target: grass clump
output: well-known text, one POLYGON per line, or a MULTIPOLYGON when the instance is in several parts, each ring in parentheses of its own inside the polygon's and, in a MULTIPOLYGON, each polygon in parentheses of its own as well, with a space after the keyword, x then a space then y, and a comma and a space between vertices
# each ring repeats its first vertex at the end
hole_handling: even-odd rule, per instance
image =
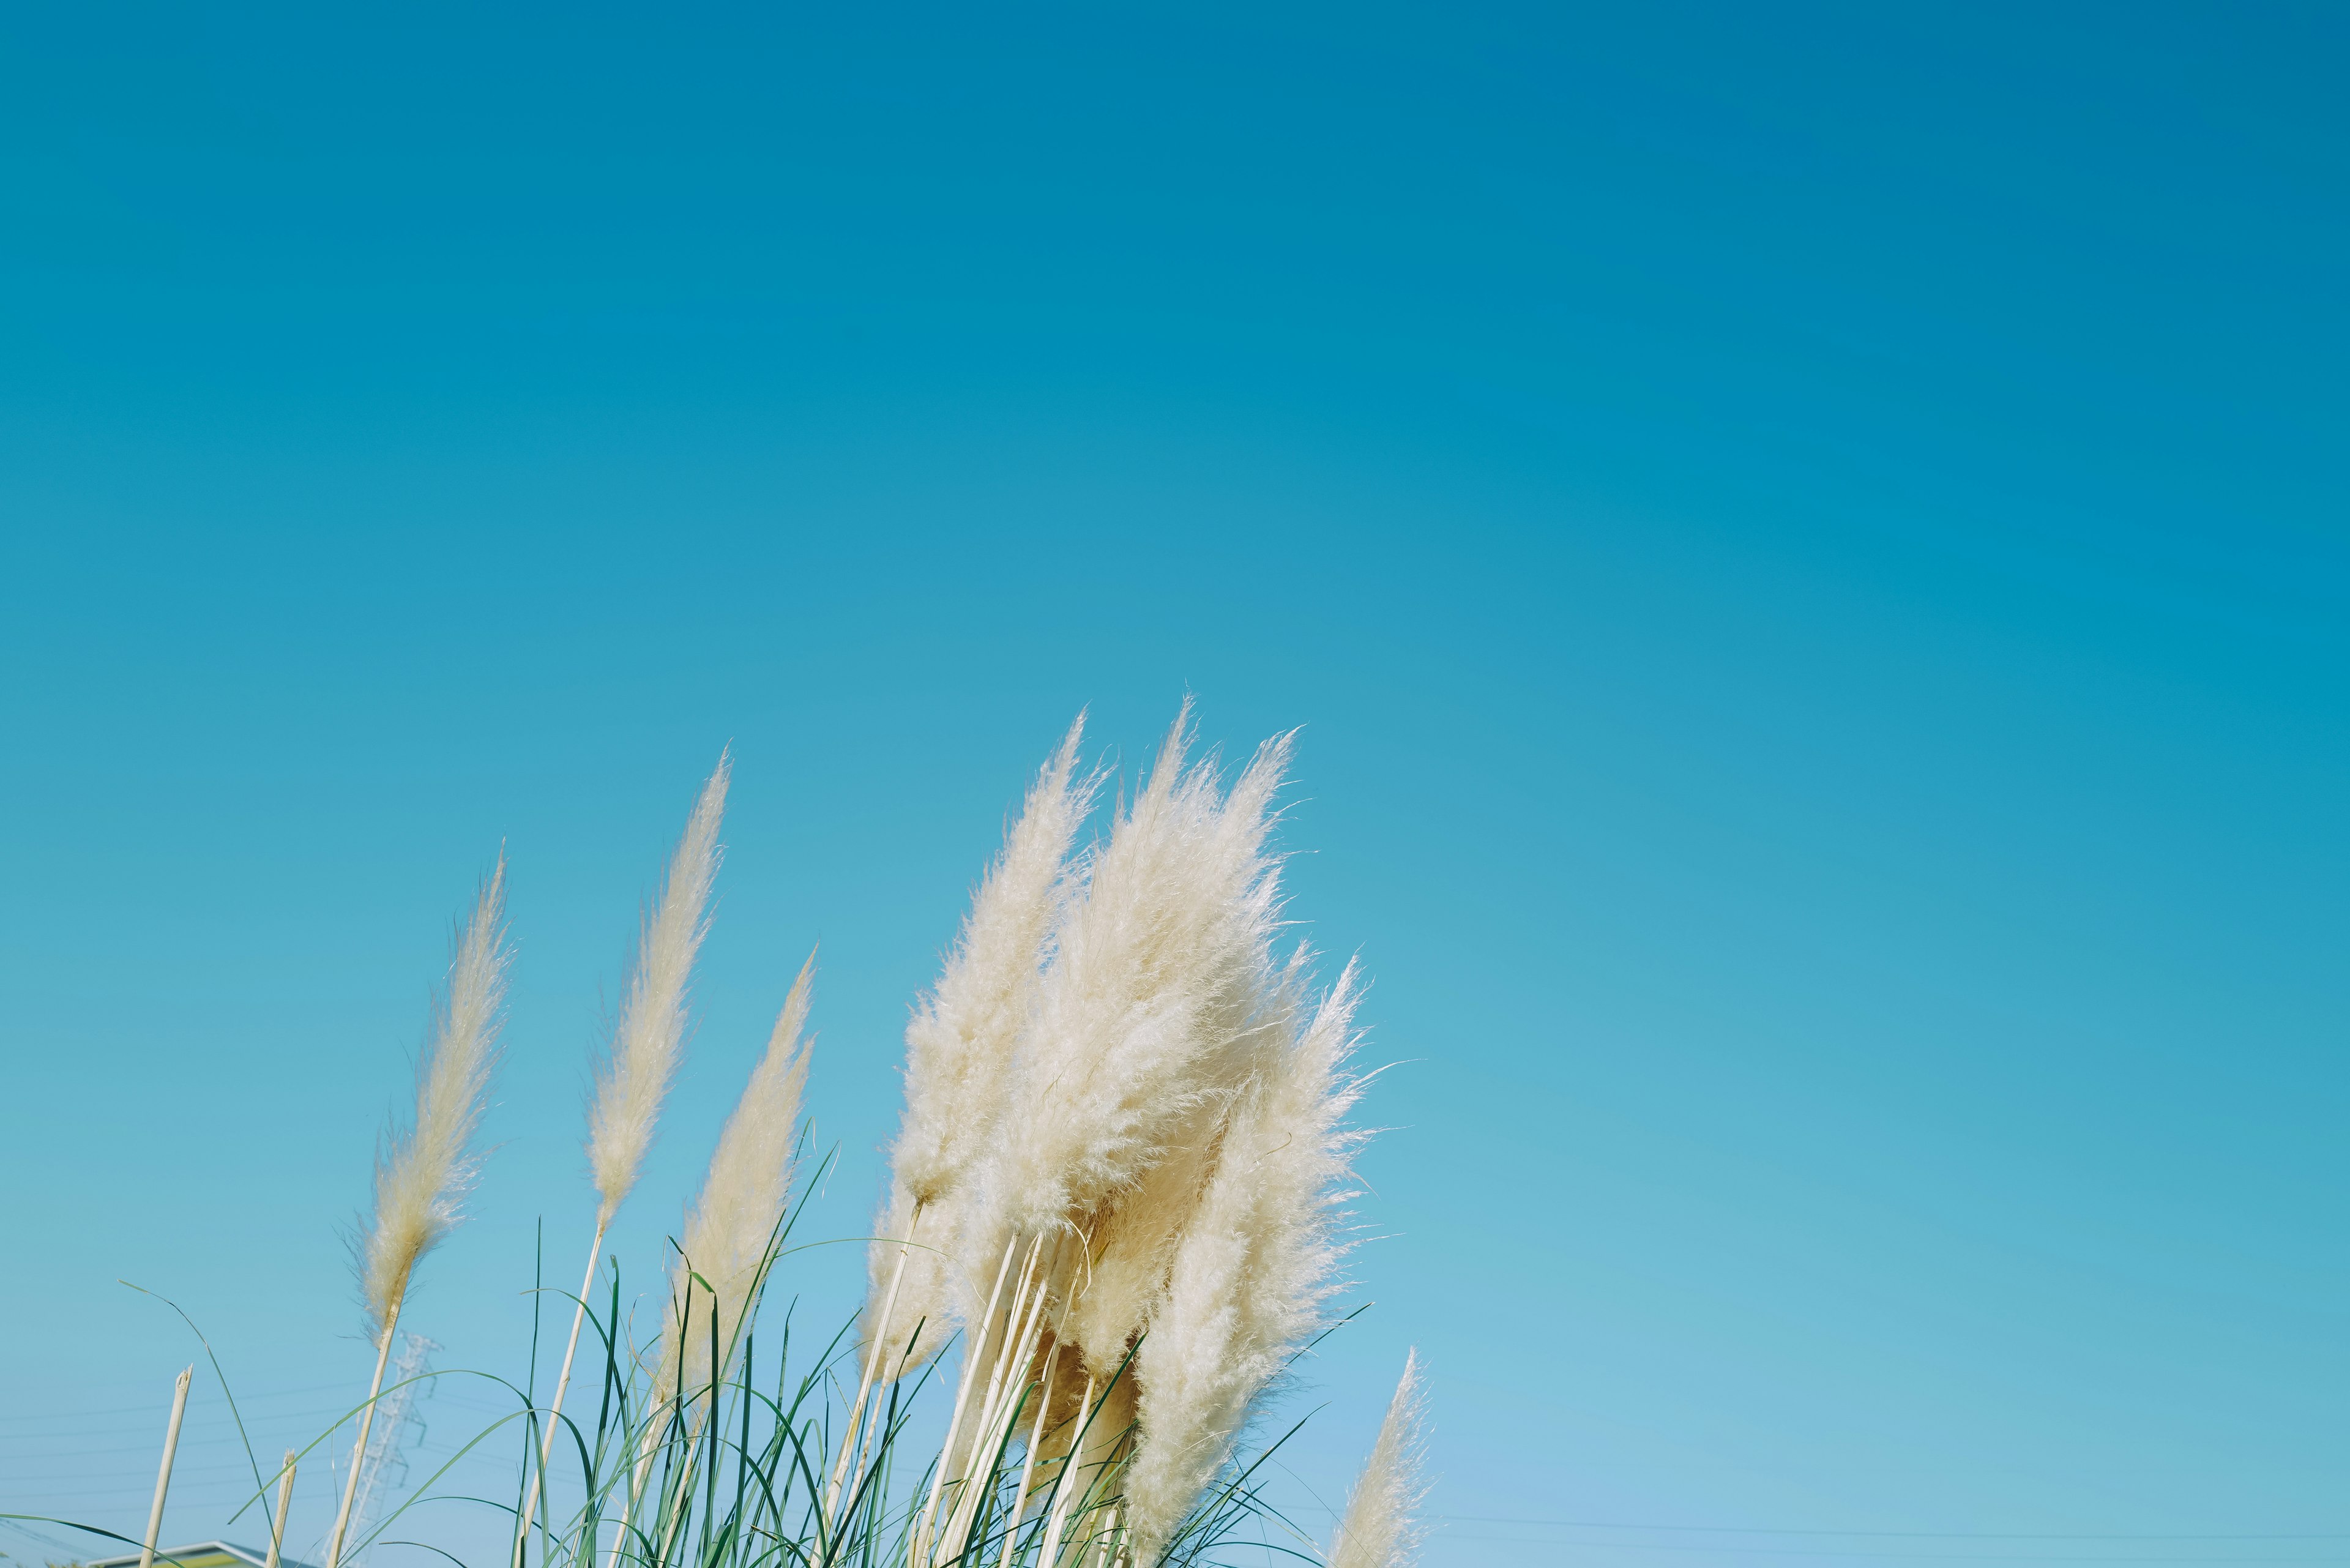
MULTIPOLYGON (((1420 1401, 1413 1362, 1329 1552, 1264 1503, 1260 1480, 1274 1443, 1244 1443, 1284 1372, 1332 1325, 1354 1152, 1359 975, 1352 963, 1317 994, 1303 945, 1282 951, 1281 862, 1269 847, 1291 737, 1266 742, 1228 785, 1213 758, 1195 760, 1188 704, 1149 773, 1094 843, 1080 843, 1105 777, 1078 764, 1082 719, 1040 772, 907 1035, 904 1110, 868 1258, 868 1298, 856 1320, 812 1344, 788 1311, 764 1342, 756 1325, 816 1173, 800 1117, 814 963, 801 969, 674 1248, 659 1332, 636 1339, 604 1238, 636 1179, 686 1033, 690 974, 706 926, 729 771, 723 759, 700 796, 651 912, 588 1116, 594 1238, 556 1379, 544 1405, 516 1389, 515 1411, 465 1446, 520 1439, 514 1495, 476 1501, 509 1523, 505 1568, 1204 1568, 1242 1540, 1340 1568, 1405 1568, 1417 1552, 1420 1401)), ((421 1067, 416 1123, 386 1158, 359 1260, 378 1364, 325 1568, 393 1539, 409 1507, 347 1541, 351 1493, 393 1330, 416 1263, 451 1223, 473 1168, 467 1147, 493 1057, 503 970, 502 859, 462 937, 438 1035, 421 1067)))

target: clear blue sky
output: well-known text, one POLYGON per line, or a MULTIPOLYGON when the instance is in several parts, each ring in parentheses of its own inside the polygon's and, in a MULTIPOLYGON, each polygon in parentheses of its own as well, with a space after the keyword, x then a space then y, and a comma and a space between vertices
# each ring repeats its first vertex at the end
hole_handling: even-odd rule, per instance
MULTIPOLYGON (((365 1377, 341 1244, 464 898, 504 841, 522 958, 479 1218, 431 1262, 413 1320, 453 1366, 515 1366, 535 1223, 567 1273, 589 1218, 577 1142, 584 1070, 659 860, 723 744, 739 763, 694 1057, 619 1244, 644 1275, 802 953, 822 942, 816 1116, 846 1158, 813 1223, 858 1231, 893 1116, 897 1034, 1026 774, 1080 707, 1131 774, 1186 691, 1227 749, 1303 724, 1292 883, 1314 942, 1367 962, 1379 1085, 1358 1272, 1376 1306, 1315 1366, 1294 1495, 1343 1487, 1407 1344, 1434 1368, 1440 1568, 1490 1564, 2350 1559, 2349 494, 2349 21, 2332 6, 1662 5, 1523 7, 9 7, 0 28, 0 1501, 136 1529, 183 1330, 118 1275, 183 1301, 281 1440, 365 1377)), ((172 1535, 212 1534, 234 1490, 218 1392, 201 1382, 172 1535)), ((851 1259, 812 1255, 803 1283, 825 1312, 845 1306, 851 1259)), ((439 1449, 482 1414, 452 1391, 428 1411, 439 1449)))

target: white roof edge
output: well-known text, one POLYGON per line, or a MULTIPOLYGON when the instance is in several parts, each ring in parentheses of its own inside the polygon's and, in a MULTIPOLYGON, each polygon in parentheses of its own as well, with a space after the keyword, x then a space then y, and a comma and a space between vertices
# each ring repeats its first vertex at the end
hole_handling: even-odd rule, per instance
MULTIPOLYGON (((266 1559, 264 1553, 255 1549, 218 1540, 213 1540, 164 1548, 159 1547, 154 1554, 157 1568, 172 1568, 172 1558, 189 1558, 214 1552, 227 1553, 256 1568, 265 1568, 266 1559)), ((141 1553, 133 1552, 109 1558, 88 1560, 82 1568, 137 1568, 141 1553)), ((305 1564, 281 1553, 279 1568, 309 1568, 305 1564)))

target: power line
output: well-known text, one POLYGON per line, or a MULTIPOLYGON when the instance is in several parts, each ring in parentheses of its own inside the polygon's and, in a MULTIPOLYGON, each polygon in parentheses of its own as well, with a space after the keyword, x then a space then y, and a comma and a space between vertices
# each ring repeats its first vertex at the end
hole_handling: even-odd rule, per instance
MULTIPOLYGON (((2094 1563, 2124 1564, 2204 1564, 2210 1568, 2225 1564, 2320 1564, 2350 1563, 2350 1556, 2236 1558, 2210 1556, 2047 1555, 2005 1553, 1920 1552, 1835 1550, 1802 1547, 1683 1545, 1678 1543, 1550 1541, 1538 1538, 1446 1532, 1437 1540, 1487 1541, 1590 1552, 1638 1551, 1694 1554, 1722 1554, 1959 1563, 2094 1563)), ((2148 1539, 2135 1537, 2091 1537, 2095 1539, 2148 1539)))
MULTIPOLYGON (((159 1400, 138 1405, 100 1410, 72 1409, 45 1413, 0 1415, 0 1426, 31 1422, 51 1421, 120 1415, 160 1414, 168 1407, 169 1400, 159 1400)), ((262 1400, 289 1397, 346 1387, 346 1383, 331 1383, 244 1395, 239 1407, 262 1400)))
POLYGON ((1859 1530, 1823 1528, 1750 1527, 1580 1521, 1444 1514, 1432 1517, 1462 1522, 1506 1524, 1561 1528, 1732 1534, 1937 1540, 2215 1542, 2350 1540, 2350 1532, 2224 1533, 2002 1532, 1859 1530))
MULTIPOLYGON (((32 1454, 11 1455, 12 1462, 47 1458, 88 1459, 131 1454, 155 1454, 161 1445, 153 1441, 102 1449, 44 1449, 32 1454)), ((283 1429, 283 1423, 314 1419, 331 1412, 320 1411, 281 1415, 245 1422, 243 1429, 248 1434, 283 1429)), ((192 1450, 201 1444, 226 1444, 232 1442, 237 1428, 234 1423, 224 1421, 207 1427, 213 1434, 190 1440, 182 1438, 192 1450)), ((36 1442, 40 1439, 29 1435, 22 1437, 0 1436, 0 1442, 36 1442)), ((101 1436, 93 1434, 68 1434, 68 1436, 101 1436)))

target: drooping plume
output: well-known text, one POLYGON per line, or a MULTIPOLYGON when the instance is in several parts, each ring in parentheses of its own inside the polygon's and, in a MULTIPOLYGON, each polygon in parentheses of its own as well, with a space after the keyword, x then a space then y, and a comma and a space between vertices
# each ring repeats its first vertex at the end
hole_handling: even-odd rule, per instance
POLYGON ((1076 774, 1082 715, 1031 786, 1022 814, 981 886, 937 984, 909 1023, 903 1119, 892 1153, 892 1187, 868 1251, 872 1284, 864 1328, 869 1346, 894 1281, 898 1287, 882 1355, 885 1374, 894 1376, 908 1364, 908 1338, 920 1330, 913 1359, 923 1359, 943 1343, 955 1305, 955 1267, 947 1247, 960 1235, 963 1196, 974 1166, 992 1147, 1012 1085, 1014 1050, 1033 1011, 1046 949, 1067 897, 1071 843, 1092 805, 1097 780, 1076 774), (914 1248, 900 1248, 920 1209, 923 1215, 914 1248))
POLYGON ((723 754, 702 793, 669 865, 661 894, 641 929, 639 952, 610 1052, 600 1078, 590 1116, 589 1164, 600 1201, 598 1225, 608 1224, 635 1184, 680 1057, 684 1032, 688 979, 707 928, 706 909, 721 852, 717 840, 729 778, 730 762, 723 754))
MULTIPOLYGON (((1088 1258, 1082 1288, 1071 1302, 1065 1336, 1081 1352, 1083 1366, 1098 1378, 1111 1376, 1163 1298, 1178 1250, 1206 1195, 1242 1086, 1217 1086, 1204 1091, 1199 1104, 1166 1135, 1163 1154, 1087 1223, 1088 1258)), ((1223 1002, 1210 1015, 1209 1027, 1229 1032, 1236 1045, 1228 1054, 1234 1066, 1253 1075, 1279 1063, 1304 998, 1305 953, 1301 948, 1268 990, 1253 989, 1223 1002)))
POLYGON ((1373 1449, 1356 1484, 1328 1557, 1328 1568, 1410 1568, 1426 1531, 1416 1515, 1427 1488, 1423 1479, 1425 1405, 1415 1351, 1409 1355, 1373 1449))
POLYGON ((1229 1125, 1215 1173, 1177 1252, 1166 1293, 1136 1354, 1140 1440, 1125 1490, 1138 1562, 1150 1562, 1232 1451, 1255 1398, 1322 1321, 1342 1250, 1335 1232, 1352 1150, 1363 1136, 1342 1125, 1361 1087, 1343 1068, 1357 1042, 1351 1020, 1360 992, 1350 963, 1280 1060, 1248 1089, 1229 1125))
POLYGON ((378 1166, 372 1214, 358 1248, 361 1293, 372 1335, 379 1340, 406 1295, 417 1262, 461 1218, 460 1202, 474 1174, 478 1159, 470 1151, 496 1054, 495 1043, 508 957, 502 921, 504 858, 502 854, 459 940, 433 1038, 419 1065, 414 1124, 403 1134, 394 1134, 378 1166))
POLYGON ((795 1144, 811 1049, 802 1042, 809 1007, 814 958, 812 954, 792 986, 763 1056, 720 1137, 700 1196, 690 1213, 671 1283, 671 1303, 662 1339, 664 1367, 656 1387, 665 1393, 676 1386, 681 1305, 691 1299, 691 1324, 683 1337, 685 1386, 689 1392, 709 1382, 709 1314, 715 1311, 722 1355, 734 1344, 770 1262, 768 1252, 789 1202, 795 1144), (708 1290, 688 1280, 689 1270, 708 1282, 708 1290))

